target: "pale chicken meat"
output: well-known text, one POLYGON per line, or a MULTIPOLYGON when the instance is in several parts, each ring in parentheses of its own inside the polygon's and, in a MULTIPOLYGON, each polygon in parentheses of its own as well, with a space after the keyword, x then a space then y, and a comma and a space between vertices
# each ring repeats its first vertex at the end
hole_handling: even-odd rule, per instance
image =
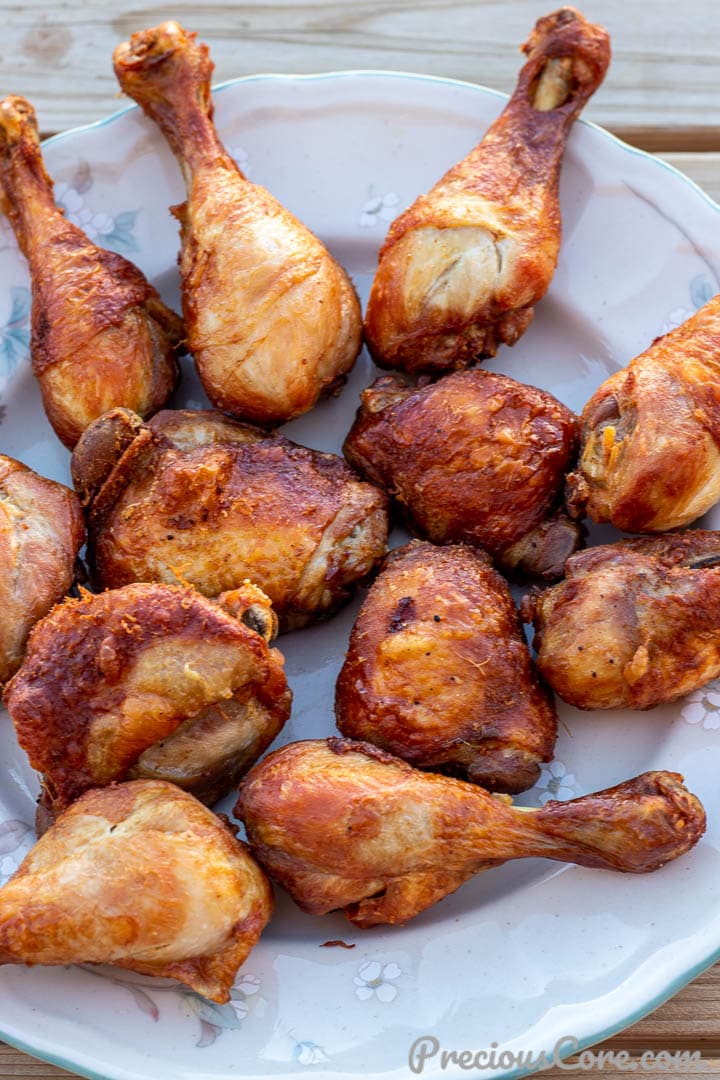
POLYGON ((85 540, 85 530, 81 505, 75 493, 63 485, 42 477, 15 459, 0 454, 0 631, 0 688, 20 666, 31 629, 70 589, 74 581, 78 554, 85 540))
POLYGON ((693 529, 681 534, 631 540, 592 548, 573 556, 567 563, 565 579, 556 586, 527 596, 522 607, 526 620, 534 622, 538 668, 561 698, 581 709, 647 709, 694 691, 720 675, 720 533, 693 529))
POLYGON ((343 448, 348 462, 364 476, 393 495, 414 531, 438 544, 460 541, 484 548, 502 569, 517 575, 552 579, 560 576, 566 559, 581 541, 581 528, 566 515, 562 502, 566 472, 575 464, 578 440, 578 420, 571 411, 549 393, 482 369, 451 374, 435 383, 419 387, 408 386, 401 376, 382 376, 361 395, 361 405, 343 448))
POLYGON ((357 927, 405 922, 455 890, 476 873, 511 859, 542 857, 601 869, 638 873, 651 872, 688 851, 705 832, 705 813, 698 799, 686 790, 678 773, 649 772, 611 788, 566 802, 551 801, 538 810, 513 806, 508 796, 492 795, 477 786, 452 778, 423 772, 369 744, 331 739, 293 743, 271 754, 253 768, 244 781, 235 813, 244 819, 251 850, 273 879, 283 886, 304 911, 320 915, 340 908, 357 927))
POLYGON ((165 405, 178 380, 177 353, 184 336, 181 320, 162 302, 158 293, 136 266, 117 253, 96 246, 78 226, 68 220, 54 199, 53 184, 44 167, 35 113, 30 103, 19 97, 8 97, 0 102, 0 206, 7 213, 21 249, 28 262, 32 289, 32 321, 31 358, 48 418, 60 440, 71 449, 90 422, 114 406, 125 406, 147 417, 165 405))
POLYGON ((605 381, 589 400, 582 413, 582 444, 578 470, 569 478, 568 499, 577 514, 587 513, 595 522, 609 522, 627 532, 661 532, 687 525, 701 516, 720 499, 720 294, 680 326, 654 341, 649 348, 605 381))
POLYGON ((184 315, 188 341, 206 392, 214 405, 240 418, 263 424, 280 423, 311 409, 320 396, 339 388, 355 361, 361 345, 361 317, 358 299, 345 271, 335 261, 321 242, 264 188, 247 180, 221 143, 214 126, 210 82, 212 67, 207 48, 177 23, 170 21, 137 33, 114 51, 115 70, 122 88, 158 124, 178 160, 187 188, 187 202, 174 210, 182 224, 180 266, 184 315))
POLYGON ((555 270, 561 241, 561 220, 558 193, 561 162, 572 123, 602 81, 610 59, 609 35, 567 6, 539 20, 522 50, 528 55, 508 104, 475 148, 393 222, 381 250, 365 318, 365 336, 374 359, 382 366, 414 372, 440 372, 463 368, 484 357, 494 356, 500 344, 513 345, 527 328, 533 316, 534 305, 545 295, 555 270))
POLYGON ((269 596, 283 630, 300 626, 331 613, 349 598, 354 584, 367 575, 385 553, 387 538, 387 500, 381 490, 359 480, 339 457, 301 447, 280 436, 208 411, 163 411, 147 424, 126 410, 117 410, 98 420, 84 436, 73 455, 72 470, 76 487, 89 510, 89 558, 97 583, 105 589, 138 581, 187 582, 211 598, 250 579, 269 596))
POLYGON ((461 544, 443 547, 417 541, 391 552, 380 575, 373 584, 354 624, 345 661, 337 682, 335 706, 338 727, 345 737, 370 742, 420 767, 456 775, 495 791, 520 792, 532 786, 539 777, 541 763, 551 760, 557 733, 557 717, 551 696, 536 674, 507 583, 493 568, 488 555, 461 544))
POLYGON ((189 794, 164 781, 138 780, 88 792, 78 799, 32 849, 11 879, 0 890, 0 964, 110 964, 146 975, 174 979, 217 1003, 228 1002, 235 977, 270 918, 274 898, 267 877, 229 826, 189 794))
POLYGON ((64 602, 34 628, 23 664, 6 689, 5 702, 20 743, 34 768, 43 775, 37 827, 41 831, 86 790, 135 777, 170 780, 211 804, 230 790, 278 734, 290 714, 291 696, 283 671, 283 655, 267 645, 277 625, 267 596, 250 583, 211 602, 191 588, 156 584, 137 584, 64 602))

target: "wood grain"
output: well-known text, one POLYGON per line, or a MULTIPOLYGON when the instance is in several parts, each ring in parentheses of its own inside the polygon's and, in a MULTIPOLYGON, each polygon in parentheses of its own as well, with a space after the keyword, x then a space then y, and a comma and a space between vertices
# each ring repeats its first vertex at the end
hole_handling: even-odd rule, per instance
MULTIPOLYGON (((127 0, 106 4, 99 0, 49 7, 45 0, 27 0, 21 5, 6 5, 0 55, 1 91, 24 94, 35 103, 45 133, 102 118, 120 105, 111 66, 111 49, 133 31, 172 17, 181 19, 211 45, 218 80, 260 71, 307 72, 348 68, 380 68, 417 71, 479 82, 507 91, 512 87, 519 64, 518 49, 536 18, 554 7, 551 0, 371 0, 314 0, 283 0, 279 2, 220 0, 201 5, 186 2, 141 4, 127 0)), ((720 151, 720 38, 716 0, 657 0, 652 4, 629 4, 623 0, 582 0, 584 14, 607 26, 613 38, 613 63, 608 78, 587 109, 586 116, 651 150, 720 151)))

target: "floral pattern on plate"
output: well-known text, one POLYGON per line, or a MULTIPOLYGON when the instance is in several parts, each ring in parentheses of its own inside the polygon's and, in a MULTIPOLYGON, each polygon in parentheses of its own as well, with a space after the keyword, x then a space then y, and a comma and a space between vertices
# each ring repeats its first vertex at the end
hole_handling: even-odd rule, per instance
POLYGON ((360 1001, 365 1001, 374 997, 387 1005, 396 998, 399 989, 393 984, 402 974, 401 968, 394 962, 384 964, 376 960, 366 960, 360 966, 353 980, 355 987, 355 995, 360 1001))
POLYGON ((11 376, 19 365, 29 356, 30 332, 31 294, 29 288, 14 285, 10 290, 11 303, 9 316, 4 326, 0 327, 0 382, 11 376))
POLYGON ((561 760, 556 759, 541 766, 540 778, 534 790, 538 797, 539 804, 543 805, 551 800, 563 800, 572 799, 581 793, 575 777, 561 760))
POLYGON ((102 247, 108 248, 122 254, 130 254, 139 250, 134 232, 138 216, 139 210, 123 210, 112 215, 99 207, 90 196, 94 183, 92 171, 87 162, 80 162, 71 182, 60 180, 55 184, 54 193, 57 204, 63 208, 69 220, 83 230, 90 240, 102 247))
POLYGON ((701 726, 705 731, 720 731, 720 681, 716 680, 695 691, 685 698, 681 710, 682 717, 688 724, 701 726))

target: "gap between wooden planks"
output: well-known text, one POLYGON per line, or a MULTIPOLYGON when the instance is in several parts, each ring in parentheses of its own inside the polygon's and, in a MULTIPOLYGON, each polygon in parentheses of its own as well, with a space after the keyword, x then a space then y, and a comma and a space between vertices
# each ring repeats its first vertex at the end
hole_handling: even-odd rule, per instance
MULTIPOLYGON (((128 0, 86 0, 81 4, 48 5, 46 0, 24 0, 23 5, 7 5, 0 44, 0 93, 24 94, 35 104, 43 129, 61 130, 102 117, 121 106, 111 64, 112 49, 133 32, 174 16, 210 44, 217 81, 256 72, 304 73, 356 68, 412 71, 476 82, 506 91, 512 90, 520 63, 519 49, 537 18, 558 6, 558 0, 342 0, 214 0, 209 5, 186 0, 179 5, 128 0)), ((613 61, 608 75, 584 115, 647 149, 720 152, 720 39, 717 0, 654 0, 653 4, 618 0, 577 0, 586 17, 607 27, 612 39, 613 61)))

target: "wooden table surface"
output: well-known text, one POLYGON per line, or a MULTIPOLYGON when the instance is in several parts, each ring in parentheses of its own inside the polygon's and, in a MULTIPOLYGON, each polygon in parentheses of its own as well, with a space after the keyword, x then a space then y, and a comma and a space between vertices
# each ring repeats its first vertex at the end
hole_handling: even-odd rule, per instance
MULTIPOLYGON (((139 5, 120 0, 107 4, 94 0, 71 4, 64 0, 51 7, 43 0, 28 0, 22 5, 4 5, 0 47, 0 92, 25 94, 35 105, 46 134, 101 118, 120 106, 110 60, 113 46, 135 30, 175 16, 210 44, 218 80, 255 72, 308 72, 355 68, 408 70, 475 81, 510 92, 518 66, 517 49, 538 16, 553 8, 548 0, 458 0, 329 0, 238 3, 234 0, 213 0, 213 4, 139 5)), ((720 8, 716 0, 623 0, 594 0, 583 5, 585 15, 608 26, 613 42, 613 62, 608 78, 584 114, 637 146, 657 153, 683 171, 720 202, 720 8)), ((720 965, 703 975, 658 1010, 602 1046, 627 1051, 637 1058, 644 1050, 701 1050, 704 1064, 697 1076, 720 1076, 720 965)), ((0 1077, 60 1078, 68 1074, 0 1043, 0 1077)), ((614 1067, 591 1074, 608 1078, 624 1074, 614 1067)), ((552 1070, 542 1075, 554 1078, 581 1073, 552 1070)), ((640 1073, 649 1078, 673 1075, 665 1071, 640 1073)))

